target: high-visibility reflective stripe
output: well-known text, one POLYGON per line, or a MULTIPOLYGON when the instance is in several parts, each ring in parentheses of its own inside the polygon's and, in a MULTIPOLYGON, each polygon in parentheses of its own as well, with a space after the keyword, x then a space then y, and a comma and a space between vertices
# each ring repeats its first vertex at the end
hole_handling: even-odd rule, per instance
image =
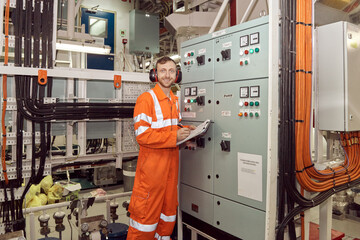
POLYGON ((134 123, 136 123, 140 121, 141 120, 142 120, 150 124, 152 123, 152 117, 150 117, 143 113, 140 114, 135 117, 134 118, 134 123))
POLYGON ((152 97, 154 102, 154 106, 156 115, 157 121, 162 120, 163 120, 163 115, 162 113, 160 104, 156 96, 156 95, 153 90, 150 90, 149 93, 150 93, 152 97))
POLYGON ((178 123, 178 119, 169 119, 165 120, 157 121, 152 122, 151 127, 152 128, 161 128, 173 125, 177 125, 178 123))
POLYGON ((176 218, 176 215, 167 216, 162 213, 161 212, 160 219, 161 219, 165 222, 175 222, 176 218))
POLYGON ((177 110, 179 119, 180 121, 182 118, 180 112, 178 100, 176 100, 176 104, 177 108, 178 112, 177 110))
POLYGON ((140 127, 139 126, 137 130, 135 130, 135 135, 137 136, 145 132, 149 127, 141 126, 140 127))
POLYGON ((170 236, 161 236, 157 233, 156 232, 155 237, 156 239, 161 240, 170 240, 170 236))
POLYGON ((141 224, 130 218, 130 226, 142 232, 152 232, 156 230, 158 223, 152 224, 141 224))

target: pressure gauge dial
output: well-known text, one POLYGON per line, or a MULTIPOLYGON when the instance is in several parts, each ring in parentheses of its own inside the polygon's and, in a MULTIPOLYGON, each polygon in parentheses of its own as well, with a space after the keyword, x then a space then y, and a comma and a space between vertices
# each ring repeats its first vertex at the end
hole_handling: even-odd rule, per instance
POLYGON ((184 96, 190 96, 190 88, 188 87, 189 88, 185 88, 184 91, 184 96))
POLYGON ((259 32, 255 33, 254 33, 250 35, 250 43, 251 45, 258 44, 259 44, 259 32))
POLYGON ((104 219, 102 219, 99 224, 99 227, 102 228, 106 228, 108 226, 108 222, 104 219))
POLYGON ((81 226, 81 231, 85 233, 86 232, 88 232, 89 228, 89 227, 88 223, 82 223, 81 226))
POLYGON ((240 39, 240 47, 245 47, 249 45, 249 36, 247 35, 243 36, 241 36, 240 39))
POLYGON ((249 87, 240 87, 240 98, 248 98, 249 96, 249 87))

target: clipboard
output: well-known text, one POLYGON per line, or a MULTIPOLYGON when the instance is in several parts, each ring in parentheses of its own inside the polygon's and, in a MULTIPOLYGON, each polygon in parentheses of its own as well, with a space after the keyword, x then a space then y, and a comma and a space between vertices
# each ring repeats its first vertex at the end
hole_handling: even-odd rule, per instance
POLYGON ((206 133, 210 125, 210 119, 204 121, 204 122, 197 126, 198 127, 194 130, 191 130, 190 135, 186 138, 176 143, 176 145, 179 145, 189 140, 198 136, 206 133))

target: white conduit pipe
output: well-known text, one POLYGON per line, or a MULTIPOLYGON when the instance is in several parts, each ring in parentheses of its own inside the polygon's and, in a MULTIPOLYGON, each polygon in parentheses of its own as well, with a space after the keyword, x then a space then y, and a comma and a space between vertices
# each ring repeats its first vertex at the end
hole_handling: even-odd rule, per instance
POLYGON ((249 5, 240 22, 240 24, 247 20, 249 15, 252 10, 254 6, 257 1, 258 0, 252 0, 249 5))
POLYGON ((215 19, 208 33, 213 33, 218 24, 223 13, 229 1, 230 0, 224 0, 215 19))
POLYGON ((75 0, 68 0, 67 17, 67 31, 68 37, 69 39, 73 39, 74 35, 75 23, 75 0))

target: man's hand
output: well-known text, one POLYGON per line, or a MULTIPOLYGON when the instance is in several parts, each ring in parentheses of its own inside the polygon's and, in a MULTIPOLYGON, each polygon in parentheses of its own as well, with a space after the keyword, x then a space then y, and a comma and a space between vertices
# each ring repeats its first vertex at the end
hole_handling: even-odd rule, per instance
POLYGON ((190 129, 188 128, 180 128, 177 132, 177 140, 178 142, 184 139, 188 136, 189 136, 190 132, 190 129))
POLYGON ((195 125, 191 125, 189 126, 188 126, 190 130, 195 130, 196 128, 196 126, 195 125))

